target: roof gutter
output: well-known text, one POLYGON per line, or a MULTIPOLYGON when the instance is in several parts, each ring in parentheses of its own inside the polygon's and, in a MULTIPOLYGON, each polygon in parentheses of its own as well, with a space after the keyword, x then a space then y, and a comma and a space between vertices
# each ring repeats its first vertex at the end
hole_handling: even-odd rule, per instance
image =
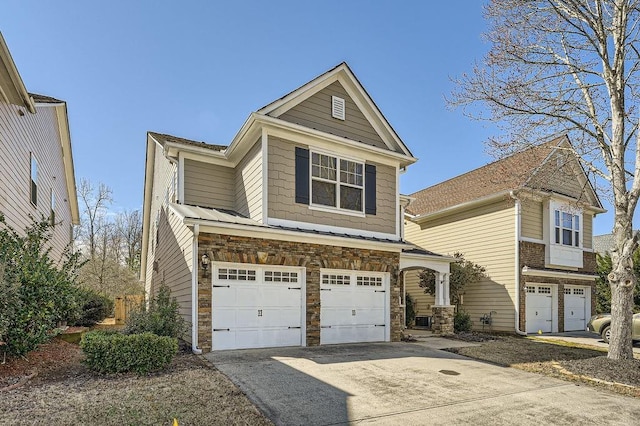
POLYGON ((459 204, 434 212, 411 217, 412 221, 419 224, 423 222, 452 214, 458 211, 490 203, 497 200, 505 198, 512 195, 513 191, 503 191, 494 194, 459 204))
POLYGON ((515 269, 515 304, 514 302, 515 310, 515 330, 516 334, 526 336, 527 333, 520 330, 519 326, 520 310, 520 282, 521 284, 520 275, 520 240, 521 218, 521 200, 515 195, 514 191, 509 191, 509 195, 515 202, 515 269))
MULTIPOLYGON (((9 75, 12 84, 15 91, 14 93, 22 100, 24 106, 28 109, 31 114, 36 112, 34 100, 28 93, 11 55, 7 45, 1 33, 0 34, 0 59, 9 75)), ((8 95, 2 90, 3 98, 8 99, 8 95)))

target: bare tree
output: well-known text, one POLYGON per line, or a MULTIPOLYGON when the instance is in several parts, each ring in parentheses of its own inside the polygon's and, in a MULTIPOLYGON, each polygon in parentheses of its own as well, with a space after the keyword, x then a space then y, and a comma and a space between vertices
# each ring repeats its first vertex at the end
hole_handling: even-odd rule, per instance
POLYGON ((608 357, 612 359, 629 359, 633 356, 631 334, 633 295, 636 279, 633 270, 633 254, 639 243, 632 230, 632 220, 640 193, 640 152, 637 141, 640 52, 640 21, 639 0, 491 0, 484 10, 490 26, 486 36, 492 46, 483 63, 476 65, 472 73, 457 80, 459 89, 449 100, 452 105, 469 107, 479 102, 488 109, 464 108, 473 117, 495 121, 504 131, 502 135, 489 141, 489 146, 504 154, 532 143, 543 134, 560 131, 568 132, 574 145, 573 153, 598 182, 607 188, 614 210, 613 230, 615 245, 612 255, 612 271, 608 277, 612 295, 612 334, 608 357))
POLYGON ((122 239, 122 243, 124 255, 124 261, 127 266, 132 272, 139 273, 142 236, 142 216, 140 210, 123 211, 116 217, 116 225, 119 233, 122 239))
POLYGON ((78 189, 78 195, 82 211, 82 220, 80 233, 84 238, 84 242, 88 247, 89 259, 94 260, 96 256, 97 244, 97 236, 107 224, 105 217, 108 208, 112 202, 112 190, 107 185, 100 183, 97 187, 87 179, 83 178, 78 189))

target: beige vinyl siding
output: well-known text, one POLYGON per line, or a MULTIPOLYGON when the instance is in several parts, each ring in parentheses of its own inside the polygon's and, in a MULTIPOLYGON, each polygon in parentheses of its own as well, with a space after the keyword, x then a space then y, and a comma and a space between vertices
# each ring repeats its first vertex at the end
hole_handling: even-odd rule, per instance
POLYGON ((384 165, 376 164, 376 194, 377 208, 376 215, 369 215, 361 217, 310 209, 309 206, 295 203, 295 143, 269 136, 268 143, 268 214, 270 218, 312 223, 320 225, 332 226, 392 234, 396 234, 396 168, 384 165))
POLYGON ((227 209, 234 209, 234 170, 230 168, 194 160, 184 159, 184 199, 185 204, 195 205, 203 207, 215 207, 227 209))
MULTIPOLYGON (((153 271, 153 267, 150 275, 155 292, 164 281, 171 291, 171 297, 175 297, 179 305, 179 313, 191 327, 192 317, 191 311, 192 307, 191 295, 193 260, 192 256, 193 250, 193 232, 183 224, 181 219, 163 205, 161 212, 158 227, 158 232, 154 254, 154 259, 157 263, 157 271, 153 271)), ((189 329, 183 337, 191 344, 191 333, 189 329)))
POLYGON ((340 83, 336 81, 309 98, 279 116, 280 119, 357 141, 385 149, 389 149, 340 83), (333 118, 331 114, 332 108, 332 96, 336 96, 345 100, 345 120, 333 118))
MULTIPOLYGON (((534 188, 565 195, 576 199, 580 199, 584 198, 583 185, 577 177, 583 173, 579 164, 575 160, 567 162, 551 157, 537 173, 532 179, 528 185, 534 188)), ((564 154, 561 150, 556 156, 564 154)))
POLYGON ((410 221, 405 221, 405 236, 407 240, 422 247, 439 253, 452 255, 456 252, 461 252, 468 259, 486 268, 489 278, 476 284, 467 286, 464 295, 464 302, 461 306, 471 317, 475 329, 483 329, 479 319, 483 315, 493 311, 493 331, 514 331, 515 317, 515 217, 513 204, 504 201, 500 201, 489 205, 473 208, 461 213, 452 214, 420 226, 410 221))
POLYGON ((236 168, 235 173, 235 210, 244 215, 258 221, 262 221, 263 209, 263 166, 262 145, 260 140, 256 142, 236 168))
POLYGON ((583 217, 583 247, 587 249, 593 248, 593 217, 591 213, 584 212, 583 217))
POLYGON ((417 317, 433 316, 432 307, 435 303, 435 297, 424 292, 424 289, 419 287, 419 271, 413 270, 405 272, 405 292, 411 296, 413 301, 414 310, 417 317))
POLYGON ((149 229, 144 231, 148 233, 149 237, 147 253, 147 264, 145 288, 147 295, 153 295, 155 291, 153 278, 153 265, 156 258, 157 232, 160 221, 161 213, 167 206, 167 201, 171 201, 174 197, 173 190, 173 183, 174 176, 177 172, 177 166, 164 157, 163 149, 159 144, 154 143, 155 156, 153 179, 151 193, 151 201, 149 223, 149 229))
POLYGON ((539 201, 528 199, 524 199, 521 204, 521 236, 528 238, 542 240, 543 238, 544 227, 543 223, 544 211, 543 203, 539 201))
POLYGON ((55 213, 56 225, 53 231, 51 243, 51 256, 56 262, 60 259, 65 247, 72 241, 71 228, 71 211, 68 199, 70 193, 75 195, 75 189, 68 191, 66 183, 57 115, 55 106, 38 106, 35 114, 30 113, 26 109, 0 102, 0 177, 0 211, 5 215, 7 224, 22 234, 24 229, 32 224, 30 215, 37 219, 50 217, 50 195, 52 190, 56 199, 55 213), (37 193, 37 206, 32 205, 30 197, 30 153, 34 154, 38 164, 37 193), (23 116, 19 115, 18 110, 24 112, 23 116))

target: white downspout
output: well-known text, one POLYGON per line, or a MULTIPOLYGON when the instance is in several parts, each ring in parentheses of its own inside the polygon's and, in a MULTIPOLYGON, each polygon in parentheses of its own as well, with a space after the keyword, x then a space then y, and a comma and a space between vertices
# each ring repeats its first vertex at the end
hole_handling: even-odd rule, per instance
POLYGON ((509 195, 515 202, 515 330, 516 334, 526 336, 527 333, 522 331, 519 329, 520 301, 520 241, 521 219, 521 203, 520 199, 516 197, 513 191, 509 191, 509 195))
POLYGON ((192 259, 192 298, 191 296, 192 304, 192 352, 197 355, 202 354, 202 351, 197 344, 198 342, 198 246, 199 224, 195 224, 193 228, 192 259))

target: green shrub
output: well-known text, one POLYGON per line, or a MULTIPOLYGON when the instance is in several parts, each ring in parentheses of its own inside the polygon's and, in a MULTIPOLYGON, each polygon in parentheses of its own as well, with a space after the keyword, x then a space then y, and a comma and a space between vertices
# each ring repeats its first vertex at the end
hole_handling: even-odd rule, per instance
POLYGON ((178 338, 186 331, 185 321, 179 313, 179 305, 175 298, 170 297, 170 290, 166 285, 162 284, 158 290, 157 296, 150 300, 149 307, 141 306, 140 310, 132 312, 128 317, 123 334, 138 334, 148 332, 161 336, 178 338))
POLYGON ((178 350, 178 339, 148 333, 124 335, 116 332, 93 331, 84 334, 80 344, 86 356, 85 362, 92 370, 102 373, 112 373, 133 372, 143 374, 162 369, 169 365, 178 350))
POLYGON ((416 314, 413 301, 413 299, 408 292, 405 296, 405 305, 406 327, 410 327, 415 325, 415 320, 416 314))
POLYGON ((454 332, 458 333, 463 332, 469 332, 472 328, 472 324, 470 315, 464 311, 460 310, 455 313, 454 320, 454 332))
POLYGON ((24 232, 20 234, 6 224, 4 218, 0 213, 0 267, 3 275, 0 279, 0 340, 6 343, 5 349, 9 355, 21 356, 31 351, 51 337, 51 332, 59 322, 73 318, 77 309, 75 294, 77 288, 75 282, 79 265, 77 254, 72 254, 69 247, 60 262, 54 262, 50 255, 52 250, 48 248, 53 228, 49 220, 35 221, 24 232))
POLYGON ((109 316, 113 309, 114 303, 112 300, 103 295, 102 295, 91 289, 78 289, 76 296, 79 311, 76 319, 70 322, 72 325, 81 326, 92 326, 109 316))

